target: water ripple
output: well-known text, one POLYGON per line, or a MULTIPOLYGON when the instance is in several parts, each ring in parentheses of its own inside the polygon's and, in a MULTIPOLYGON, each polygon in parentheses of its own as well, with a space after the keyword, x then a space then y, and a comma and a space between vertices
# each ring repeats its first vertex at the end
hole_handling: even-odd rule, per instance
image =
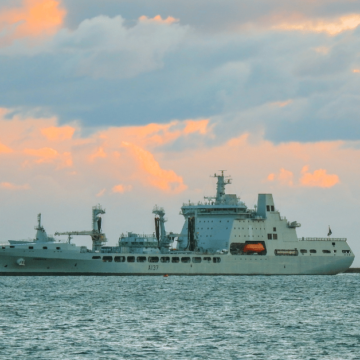
POLYGON ((336 276, 184 277, 176 276, 164 277, 6 277, 1 279, 0 344, 0 359, 221 359, 347 359, 360 359, 360 299, 358 274, 345 274, 336 276))

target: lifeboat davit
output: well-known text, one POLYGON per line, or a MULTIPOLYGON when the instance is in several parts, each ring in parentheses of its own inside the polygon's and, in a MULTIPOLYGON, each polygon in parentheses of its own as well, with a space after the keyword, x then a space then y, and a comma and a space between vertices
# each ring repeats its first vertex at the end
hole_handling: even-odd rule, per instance
POLYGON ((260 243, 256 243, 258 244, 246 244, 243 249, 243 251, 244 253, 253 252, 259 253, 265 250, 264 246, 260 243))

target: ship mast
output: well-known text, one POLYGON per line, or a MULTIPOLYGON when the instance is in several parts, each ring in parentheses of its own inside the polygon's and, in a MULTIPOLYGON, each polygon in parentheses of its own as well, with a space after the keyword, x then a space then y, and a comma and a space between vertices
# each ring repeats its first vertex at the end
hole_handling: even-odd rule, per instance
POLYGON ((224 202, 225 190, 225 186, 231 184, 232 180, 230 176, 224 176, 224 171, 227 171, 225 170, 218 170, 222 173, 218 176, 216 173, 212 176, 211 177, 217 178, 217 192, 215 197, 204 197, 204 199, 211 200, 215 200, 215 204, 218 205, 224 202))

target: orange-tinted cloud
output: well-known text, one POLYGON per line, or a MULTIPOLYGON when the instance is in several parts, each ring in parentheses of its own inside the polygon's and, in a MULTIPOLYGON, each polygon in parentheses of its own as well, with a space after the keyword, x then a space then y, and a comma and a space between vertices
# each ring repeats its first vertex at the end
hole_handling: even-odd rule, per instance
POLYGON ((2 33, 3 42, 25 37, 36 37, 46 35, 51 35, 55 33, 63 23, 66 11, 60 7, 60 2, 55 0, 23 0, 22 6, 13 8, 0 10, 0 33, 2 33))
POLYGON ((314 187, 323 187, 328 188, 333 186, 338 183, 339 183, 339 179, 338 175, 334 174, 327 174, 327 171, 323 169, 316 170, 312 173, 308 172, 309 169, 308 166, 304 166, 302 170, 302 174, 303 174, 300 180, 301 185, 305 186, 314 187))
POLYGON ((45 147, 44 148, 36 149, 24 149, 24 153, 27 155, 34 156, 32 157, 37 157, 38 159, 36 162, 40 163, 52 161, 53 160, 59 155, 57 151, 51 148, 45 147))
POLYGON ((290 99, 286 101, 273 102, 272 105, 280 107, 284 107, 292 103, 292 100, 290 99))
POLYGON ((0 144, 0 154, 3 153, 8 153, 12 152, 12 149, 11 149, 5 145, 1 143, 0 144))
POLYGON ((105 131, 102 131, 100 137, 110 146, 118 146, 119 140, 120 139, 126 142, 135 143, 141 147, 155 147, 170 143, 181 137, 185 137, 194 134, 207 135, 211 135, 211 126, 209 126, 209 119, 200 119, 196 120, 172 121, 166 124, 156 124, 154 123, 143 126, 115 127, 109 129, 105 131))
POLYGON ((146 176, 146 180, 149 184, 158 188, 162 190, 169 191, 179 192, 184 190, 187 188, 183 181, 182 177, 177 175, 173 170, 165 170, 161 168, 159 164, 155 159, 153 155, 148 151, 136 145, 127 142, 123 142, 123 146, 127 147, 131 152, 138 162, 141 169, 145 172, 146 176))
POLYGON ((360 69, 355 69, 354 68, 353 73, 360 73, 360 69))
POLYGON ((176 19, 173 17, 169 16, 165 19, 161 19, 163 18, 159 15, 157 15, 153 18, 149 18, 146 16, 140 16, 139 19, 140 22, 152 22, 169 24, 180 21, 178 20, 180 19, 176 19))
POLYGON ((103 147, 99 147, 94 153, 90 155, 89 159, 91 160, 89 161, 93 161, 97 158, 106 158, 107 156, 106 152, 105 152, 103 147))
POLYGON ((42 129, 41 128, 41 132, 47 139, 57 141, 62 141, 71 139, 76 129, 70 126, 65 126, 59 127, 51 126, 53 127, 49 127, 42 129))
POLYGON ((25 190, 30 188, 28 184, 22 185, 18 185, 8 182, 1 182, 0 184, 0 188, 10 190, 25 190))
POLYGON ((279 174, 270 173, 267 178, 268 181, 272 181, 277 180, 283 185, 293 186, 293 180, 294 174, 290 171, 283 168, 281 168, 279 174))
POLYGON ((117 185, 112 188, 112 192, 117 193, 122 193, 132 190, 132 186, 130 185, 125 185, 119 184, 117 185))
POLYGON ((60 169, 73 166, 72 156, 71 152, 65 152, 61 154, 53 148, 45 147, 37 149, 33 149, 27 148, 23 150, 24 154, 36 158, 35 163, 39 164, 46 163, 52 163, 56 162, 57 166, 56 169, 60 169))
POLYGON ((301 19, 299 20, 295 19, 291 22, 284 22, 280 24, 274 26, 274 28, 284 30, 295 30, 309 32, 315 32, 317 33, 324 32, 332 36, 336 35, 344 31, 352 30, 356 28, 360 25, 360 14, 351 14, 332 20, 327 20, 317 19, 319 20, 301 19))
POLYGON ((185 135, 197 132, 200 134, 204 135, 209 131, 208 127, 209 123, 209 119, 204 119, 202 120, 195 120, 197 121, 192 120, 188 120, 186 121, 186 125, 183 131, 183 132, 185 135))
POLYGON ((106 188, 103 188, 101 191, 96 194, 96 197, 101 197, 105 194, 106 190, 106 188))

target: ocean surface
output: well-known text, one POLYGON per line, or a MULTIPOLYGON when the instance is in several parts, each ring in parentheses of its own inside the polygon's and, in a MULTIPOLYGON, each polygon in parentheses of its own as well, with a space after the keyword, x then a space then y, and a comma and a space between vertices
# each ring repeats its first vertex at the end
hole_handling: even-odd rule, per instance
POLYGON ((0 277, 1 304, 0 311, 0 359, 347 359, 360 359, 360 274, 342 274, 335 276, 280 276, 190 277, 174 276, 166 277, 0 277))

